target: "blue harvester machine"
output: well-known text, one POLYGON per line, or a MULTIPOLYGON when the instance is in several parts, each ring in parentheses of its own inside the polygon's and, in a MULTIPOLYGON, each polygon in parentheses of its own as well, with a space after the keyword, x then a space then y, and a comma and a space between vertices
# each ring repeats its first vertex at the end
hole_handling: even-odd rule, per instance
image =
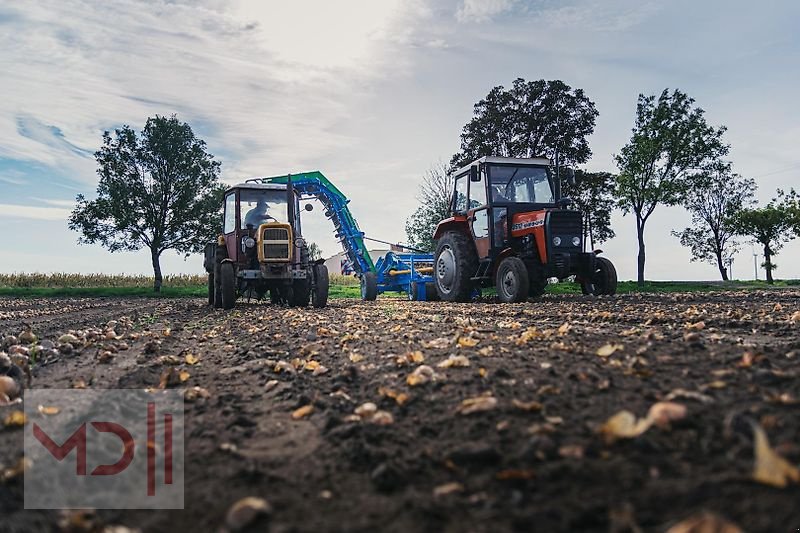
POLYGON ((368 240, 389 244, 385 242, 367 238, 360 229, 348 207, 349 199, 319 171, 310 172, 250 180, 265 183, 289 184, 306 199, 315 199, 320 201, 325 209, 324 215, 332 221, 335 228, 335 234, 360 280, 362 300, 375 300, 378 294, 386 292, 398 292, 407 294, 410 300, 438 300, 433 275, 433 254, 389 252, 374 263, 363 241, 368 240))

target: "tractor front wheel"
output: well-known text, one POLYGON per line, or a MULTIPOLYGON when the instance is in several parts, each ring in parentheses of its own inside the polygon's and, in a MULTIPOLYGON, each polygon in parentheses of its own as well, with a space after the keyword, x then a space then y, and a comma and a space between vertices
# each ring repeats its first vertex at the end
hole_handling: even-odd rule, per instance
POLYGON ((529 291, 529 280, 527 268, 522 260, 517 257, 512 256, 506 258, 501 261, 497 269, 496 280, 496 289, 499 300, 504 303, 513 303, 522 302, 527 299, 529 291))
POLYGON ((377 274, 374 272, 370 271, 364 273, 361 277, 361 282, 360 284, 362 300, 369 301, 374 301, 377 297, 378 293, 377 274))
POLYGON ((213 271, 207 273, 208 281, 208 305, 214 306, 215 300, 215 290, 216 292, 215 284, 214 275, 213 271))
POLYGON ((309 303, 311 292, 310 280, 307 278, 305 279, 295 279, 292 284, 291 296, 289 299, 290 306, 295 307, 307 307, 309 303))
POLYGON ((220 285, 221 307, 224 309, 231 309, 235 306, 236 293, 235 274, 233 264, 229 263, 223 263, 220 267, 220 285))
POLYGON ((448 231, 439 240, 435 254, 434 271, 437 292, 442 300, 453 302, 470 302, 474 285, 471 278, 477 270, 478 259, 473 242, 463 233, 456 231, 448 231))
POLYGON ((582 294, 608 295, 612 295, 616 294, 617 286, 618 282, 616 270, 612 262, 604 257, 596 257, 595 262, 595 270, 590 280, 581 282, 582 294))
POLYGON ((312 305, 316 308, 321 308, 326 306, 329 292, 329 279, 328 270, 325 265, 313 265, 313 271, 315 284, 311 295, 312 301, 312 305))

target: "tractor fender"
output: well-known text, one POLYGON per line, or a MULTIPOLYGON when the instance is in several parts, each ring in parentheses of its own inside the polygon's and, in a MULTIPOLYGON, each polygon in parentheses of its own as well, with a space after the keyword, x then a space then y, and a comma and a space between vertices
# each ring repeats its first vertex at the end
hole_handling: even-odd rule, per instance
POLYGON ((234 260, 230 258, 225 258, 220 261, 220 264, 229 263, 234 263, 234 260))
POLYGON ((433 240, 438 240, 445 232, 453 230, 469 234, 469 229, 467 223, 467 216, 454 216, 441 221, 437 226, 433 236, 433 240))
POLYGON ((596 254, 594 255, 599 255, 603 253, 603 250, 601 249, 594 249, 592 253, 596 254))

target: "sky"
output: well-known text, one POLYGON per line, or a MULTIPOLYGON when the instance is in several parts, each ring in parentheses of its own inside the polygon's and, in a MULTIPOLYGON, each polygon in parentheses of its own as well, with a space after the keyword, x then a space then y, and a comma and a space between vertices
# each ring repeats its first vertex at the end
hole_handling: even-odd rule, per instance
MULTIPOLYGON (((558 79, 585 91, 600 112, 590 143, 594 156, 582 169, 616 171, 613 157, 631 136, 637 96, 677 87, 694 98, 712 125, 725 125, 735 172, 758 181, 757 199, 766 203, 779 187, 800 186, 800 114, 795 95, 800 84, 800 3, 794 1, 500 0, 202 0, 198 1, 134 0, 6 0, 0 6, 0 234, 5 243, 0 272, 152 273, 148 252, 108 252, 99 246, 80 245, 66 221, 77 193, 92 198, 98 181, 93 154, 100 146, 102 132, 126 124, 139 130, 149 116, 174 114, 191 125, 222 165, 222 181, 232 184, 247 178, 319 169, 351 199, 350 208, 367 236, 394 242, 405 240, 405 219, 415 210, 418 185, 425 171, 458 151, 461 128, 471 118, 473 105, 497 85, 509 86, 514 79, 558 79)), ((690 262, 690 255, 669 232, 686 226, 690 218, 681 208, 659 206, 646 227, 648 279, 717 279, 715 266, 690 262)), ((623 279, 636 278, 635 220, 618 212, 611 218, 618 237, 602 246, 623 279)), ((318 243, 327 257, 341 251, 330 224, 317 208, 304 220, 305 237, 318 243)), ((800 278, 800 241, 790 242, 776 257, 778 278, 800 278)), ((161 264, 165 273, 202 273, 202 257, 166 254, 161 264)), ((732 267, 735 278, 753 279, 753 250, 745 242, 732 267)))

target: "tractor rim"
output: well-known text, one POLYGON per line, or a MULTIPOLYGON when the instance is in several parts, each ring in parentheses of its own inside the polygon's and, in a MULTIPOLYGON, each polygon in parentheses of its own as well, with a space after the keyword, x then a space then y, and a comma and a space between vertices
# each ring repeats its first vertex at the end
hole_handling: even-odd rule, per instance
POLYGON ((518 291, 518 281, 513 271, 509 269, 502 277, 501 289, 506 297, 512 298, 515 297, 518 291))
POLYGON ((437 259, 436 268, 436 278, 440 289, 445 293, 450 293, 452 289, 455 276, 456 263, 454 254, 452 250, 449 246, 445 246, 437 259))

